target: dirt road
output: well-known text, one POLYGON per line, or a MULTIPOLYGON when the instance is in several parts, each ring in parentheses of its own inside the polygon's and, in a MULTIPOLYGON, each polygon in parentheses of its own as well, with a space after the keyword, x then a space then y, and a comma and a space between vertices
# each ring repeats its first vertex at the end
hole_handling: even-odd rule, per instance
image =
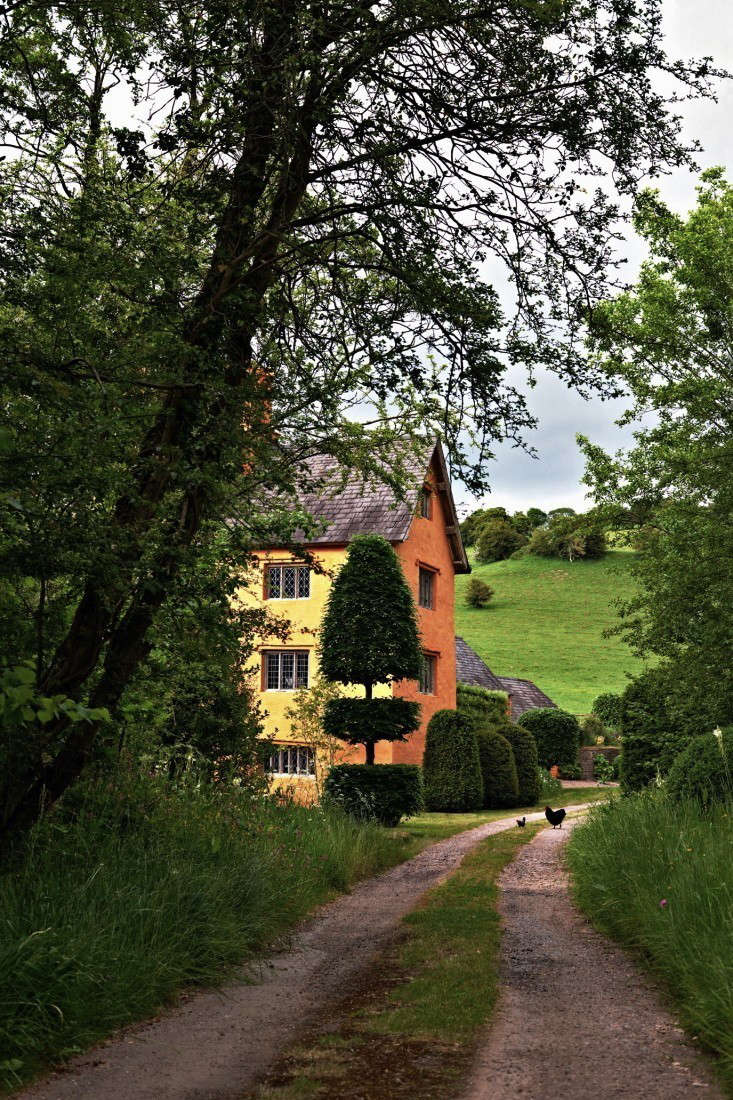
POLYGON ((521 850, 499 879, 501 891, 500 909, 505 927, 502 945, 502 994, 495 1018, 480 1052, 465 1100, 615 1100, 688 1100, 692 1097, 723 1100, 723 1094, 712 1079, 707 1061, 694 1049, 665 1007, 660 996, 623 951, 593 930, 570 903, 567 877, 559 856, 572 824, 561 830, 545 830, 521 850))
MULTIPOLYGON (((457 867, 466 853, 486 836, 515 826, 515 818, 510 816, 432 845, 411 860, 357 886, 352 893, 327 906, 295 933, 289 949, 262 962, 253 977, 255 984, 238 983, 221 991, 198 993, 159 1020, 129 1028, 21 1095, 28 1100, 234 1100, 259 1079, 278 1056, 338 998, 357 988, 376 953, 388 942, 400 921, 422 896, 457 867)), ((530 821, 544 818, 540 813, 527 816, 530 821)))

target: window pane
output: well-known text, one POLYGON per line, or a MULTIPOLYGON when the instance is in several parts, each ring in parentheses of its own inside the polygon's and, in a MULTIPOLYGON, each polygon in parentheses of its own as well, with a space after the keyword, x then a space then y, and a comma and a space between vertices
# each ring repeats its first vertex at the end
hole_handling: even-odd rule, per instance
POLYGON ((309 657, 309 652, 297 652, 296 681, 294 686, 299 687, 308 687, 309 657))
POLYGON ((281 592, 281 567, 277 566, 270 566, 268 570, 268 584, 267 589, 269 598, 280 598, 281 592))
POLYGON ((424 654, 422 660, 422 666, 419 684, 419 691, 424 694, 433 694, 435 685, 435 657, 433 656, 424 654))
POLYGON ((300 567, 298 570, 298 598, 310 598, 310 569, 306 567, 300 567))
POLYGON ((293 653, 283 652, 281 655, 281 665, 280 688, 283 690, 292 690, 294 686, 294 670, 295 662, 293 653))
POLYGON ((266 688, 269 690, 276 690, 279 686, 279 654, 275 653, 268 653, 266 656, 266 688))
POLYGON ((282 598, 289 599, 295 598, 296 592, 296 571, 295 567, 286 566, 282 568, 282 598))
POLYGON ((420 568, 419 573, 419 605, 426 608, 433 608, 434 575, 431 571, 420 568))

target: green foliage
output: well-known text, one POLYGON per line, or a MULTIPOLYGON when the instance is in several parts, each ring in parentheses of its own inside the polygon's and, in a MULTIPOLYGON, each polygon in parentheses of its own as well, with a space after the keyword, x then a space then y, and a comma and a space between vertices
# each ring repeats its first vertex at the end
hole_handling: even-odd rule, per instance
POLYGON ((597 714, 591 713, 584 718, 581 724, 582 745, 589 746, 605 742, 606 734, 605 726, 597 714))
POLYGON ((387 540, 377 535, 359 535, 350 544, 346 561, 331 585, 320 631, 320 666, 322 674, 327 680, 364 686, 366 698, 334 700, 327 705, 324 717, 328 733, 352 743, 364 743, 367 764, 374 764, 374 744, 380 740, 402 740, 419 725, 419 705, 401 700, 372 699, 373 685, 418 677, 422 661, 415 605, 395 551, 387 540))
POLYGON ((478 746, 471 720, 457 711, 444 709, 433 715, 428 724, 423 762, 423 773, 426 809, 439 812, 469 812, 481 809, 483 802, 483 788, 478 746))
POLYGON ((479 578, 477 577, 471 577, 466 588, 466 599, 469 606, 480 609, 486 607, 494 594, 494 589, 479 578))
POLYGON ((526 516, 532 528, 533 529, 542 526, 547 520, 547 513, 540 509, 532 507, 527 510, 526 516))
POLYGON ((325 790, 327 799, 358 820, 373 820, 384 826, 395 827, 403 817, 411 817, 423 809, 423 788, 420 768, 413 765, 386 764, 374 766, 343 764, 332 767, 326 779, 325 790))
POLYGON ((405 741, 420 724, 420 707, 417 703, 401 698, 380 697, 372 699, 343 697, 329 700, 325 706, 323 716, 323 729, 328 736, 340 738, 350 744, 374 744, 381 740, 394 741, 405 741))
POLYGON ((670 709, 669 694, 669 672, 664 666, 648 671, 630 682, 621 697, 620 715, 622 752, 620 770, 621 787, 625 794, 641 790, 655 780, 658 775, 665 776, 675 757, 695 734, 700 732, 701 721, 694 722, 692 726, 682 724, 679 717, 670 709))
POLYGON ((457 710, 474 721, 475 726, 497 726, 506 722, 508 718, 509 700, 508 693, 502 691, 490 690, 477 685, 471 685, 459 682, 457 686, 457 710))
POLYGON ((621 724, 621 717, 622 711, 620 694, 606 692, 597 696, 592 705, 592 711, 604 725, 614 731, 619 731, 621 724))
POLYGON ((596 517, 591 514, 585 515, 577 515, 570 509, 559 509, 550 513, 546 525, 534 529, 527 547, 529 553, 544 557, 557 557, 573 562, 579 559, 600 559, 606 554, 605 533, 596 517))
POLYGON ((182 786, 118 769, 112 779, 80 783, 31 833, 23 855, 0 869, 0 1057, 5 1071, 0 1080, 10 1087, 128 1023, 154 1014, 187 986, 209 986, 229 978, 247 959, 269 947, 318 903, 402 858, 404 844, 375 826, 353 821, 336 810, 277 805, 234 787, 182 786))
POLYGON ((579 764, 571 763, 567 763, 559 766, 560 779, 569 780, 579 780, 581 777, 581 769, 579 764))
POLYGON ((542 802, 555 804, 566 792, 562 786, 561 780, 551 775, 548 769, 540 767, 538 771, 539 787, 538 802, 542 802))
POLYGON ((724 730, 695 737, 674 760, 667 776, 667 790, 670 798, 678 800, 695 799, 703 809, 709 809, 713 803, 733 803, 733 728, 729 727, 724 730))
POLYGON ((501 734, 510 744, 513 754, 516 767, 518 786, 518 805, 533 805, 538 801, 540 784, 539 777, 539 765, 537 745, 530 731, 516 724, 505 722, 497 728, 501 734))
POLYGON ((616 758, 612 761, 603 753, 594 754, 593 763, 593 777, 598 781, 605 784, 614 780, 617 774, 614 765, 616 758))
POLYGON ((570 564, 533 555, 483 566, 474 564, 472 573, 496 588, 489 615, 468 607, 464 595, 468 577, 456 577, 456 630, 498 675, 522 677, 533 681, 562 708, 578 714, 591 712, 593 700, 602 690, 622 691, 629 676, 645 667, 621 638, 604 636, 617 622, 616 601, 633 597, 636 585, 631 574, 635 554, 616 550, 598 561, 581 560, 570 564))
POLYGON ((516 765, 512 748, 508 740, 495 730, 487 728, 477 728, 475 732, 478 749, 483 787, 483 804, 486 809, 510 808, 519 804, 519 789, 516 765))
POLYGON ((350 543, 346 561, 331 585, 320 633, 321 646, 320 665, 323 674, 327 679, 347 684, 375 685, 405 678, 414 679, 419 675, 421 659, 415 605, 395 551, 387 540, 377 535, 359 535, 350 543))
POLYGON ((716 806, 703 815, 695 802, 678 802, 659 792, 648 792, 640 796, 619 799, 591 811, 587 822, 574 829, 567 848, 576 900, 589 919, 601 929, 626 945, 661 979, 686 1030, 695 1035, 716 1055, 716 1069, 722 1074, 729 1092, 733 1085, 733 806, 716 806))
POLYGON ((572 765, 577 763, 580 740, 580 728, 575 716, 557 708, 537 708, 525 712, 519 719, 519 725, 529 731, 536 741, 540 765, 548 768, 554 765, 572 765))
POLYGON ((515 529, 510 522, 498 518, 487 520, 480 528, 477 535, 477 557, 480 562, 491 562, 503 560, 507 558, 526 543, 526 538, 515 529))
POLYGON ((634 223, 649 252, 636 286, 595 310, 591 336, 593 359, 631 395, 633 403, 624 420, 635 425, 633 449, 611 456, 585 439, 580 440, 587 464, 585 479, 608 523, 631 530, 640 551, 633 570, 639 585, 635 598, 624 601, 618 631, 640 655, 662 657, 669 670, 668 704, 689 727, 694 712, 701 729, 733 723, 733 662, 729 661, 733 631, 733 571, 725 566, 733 559, 733 404, 730 397, 733 356, 728 320, 733 302, 733 190, 720 169, 712 169, 701 176, 697 206, 683 219, 666 206, 656 191, 644 191, 637 200, 634 223))

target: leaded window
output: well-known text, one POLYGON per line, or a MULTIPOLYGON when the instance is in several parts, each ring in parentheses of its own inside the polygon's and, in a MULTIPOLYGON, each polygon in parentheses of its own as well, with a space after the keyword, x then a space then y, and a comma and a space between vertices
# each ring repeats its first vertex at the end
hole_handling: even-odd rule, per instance
POLYGON ((277 747, 270 757, 268 769, 272 774, 279 776, 307 776, 311 777, 315 775, 315 755, 313 750, 305 746, 293 745, 283 745, 277 747))
POLYGON ((435 605, 434 595, 435 591, 435 575, 434 571, 420 567, 419 570, 419 585, 418 600, 419 606, 429 609, 433 609, 435 605))
POLYGON ((309 651, 283 650, 281 651, 270 651, 265 654, 265 689, 285 691, 308 687, 309 671, 309 651))
POLYGON ((435 693, 436 667, 437 661, 436 656, 423 653, 422 658, 421 670, 419 680, 419 693, 431 695, 435 693))
POLYGON ((310 597, 310 570, 309 566, 293 565, 268 565, 267 570, 267 599, 305 599, 310 597))

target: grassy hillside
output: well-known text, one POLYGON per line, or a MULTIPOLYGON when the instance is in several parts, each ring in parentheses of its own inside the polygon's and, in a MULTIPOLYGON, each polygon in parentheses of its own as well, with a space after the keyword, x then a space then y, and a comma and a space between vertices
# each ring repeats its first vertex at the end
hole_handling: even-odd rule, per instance
POLYGON ((626 674, 644 667, 619 638, 603 638, 603 630, 617 621, 613 601, 630 595, 634 586, 629 570, 634 554, 615 550, 600 561, 565 562, 531 556, 484 565, 473 562, 473 573, 496 589, 489 608, 478 610, 468 607, 465 598, 466 576, 457 577, 456 606, 456 630, 478 653, 497 675, 514 676, 532 680, 562 708, 578 714, 589 712, 594 698, 603 691, 619 691, 626 685, 626 674))

